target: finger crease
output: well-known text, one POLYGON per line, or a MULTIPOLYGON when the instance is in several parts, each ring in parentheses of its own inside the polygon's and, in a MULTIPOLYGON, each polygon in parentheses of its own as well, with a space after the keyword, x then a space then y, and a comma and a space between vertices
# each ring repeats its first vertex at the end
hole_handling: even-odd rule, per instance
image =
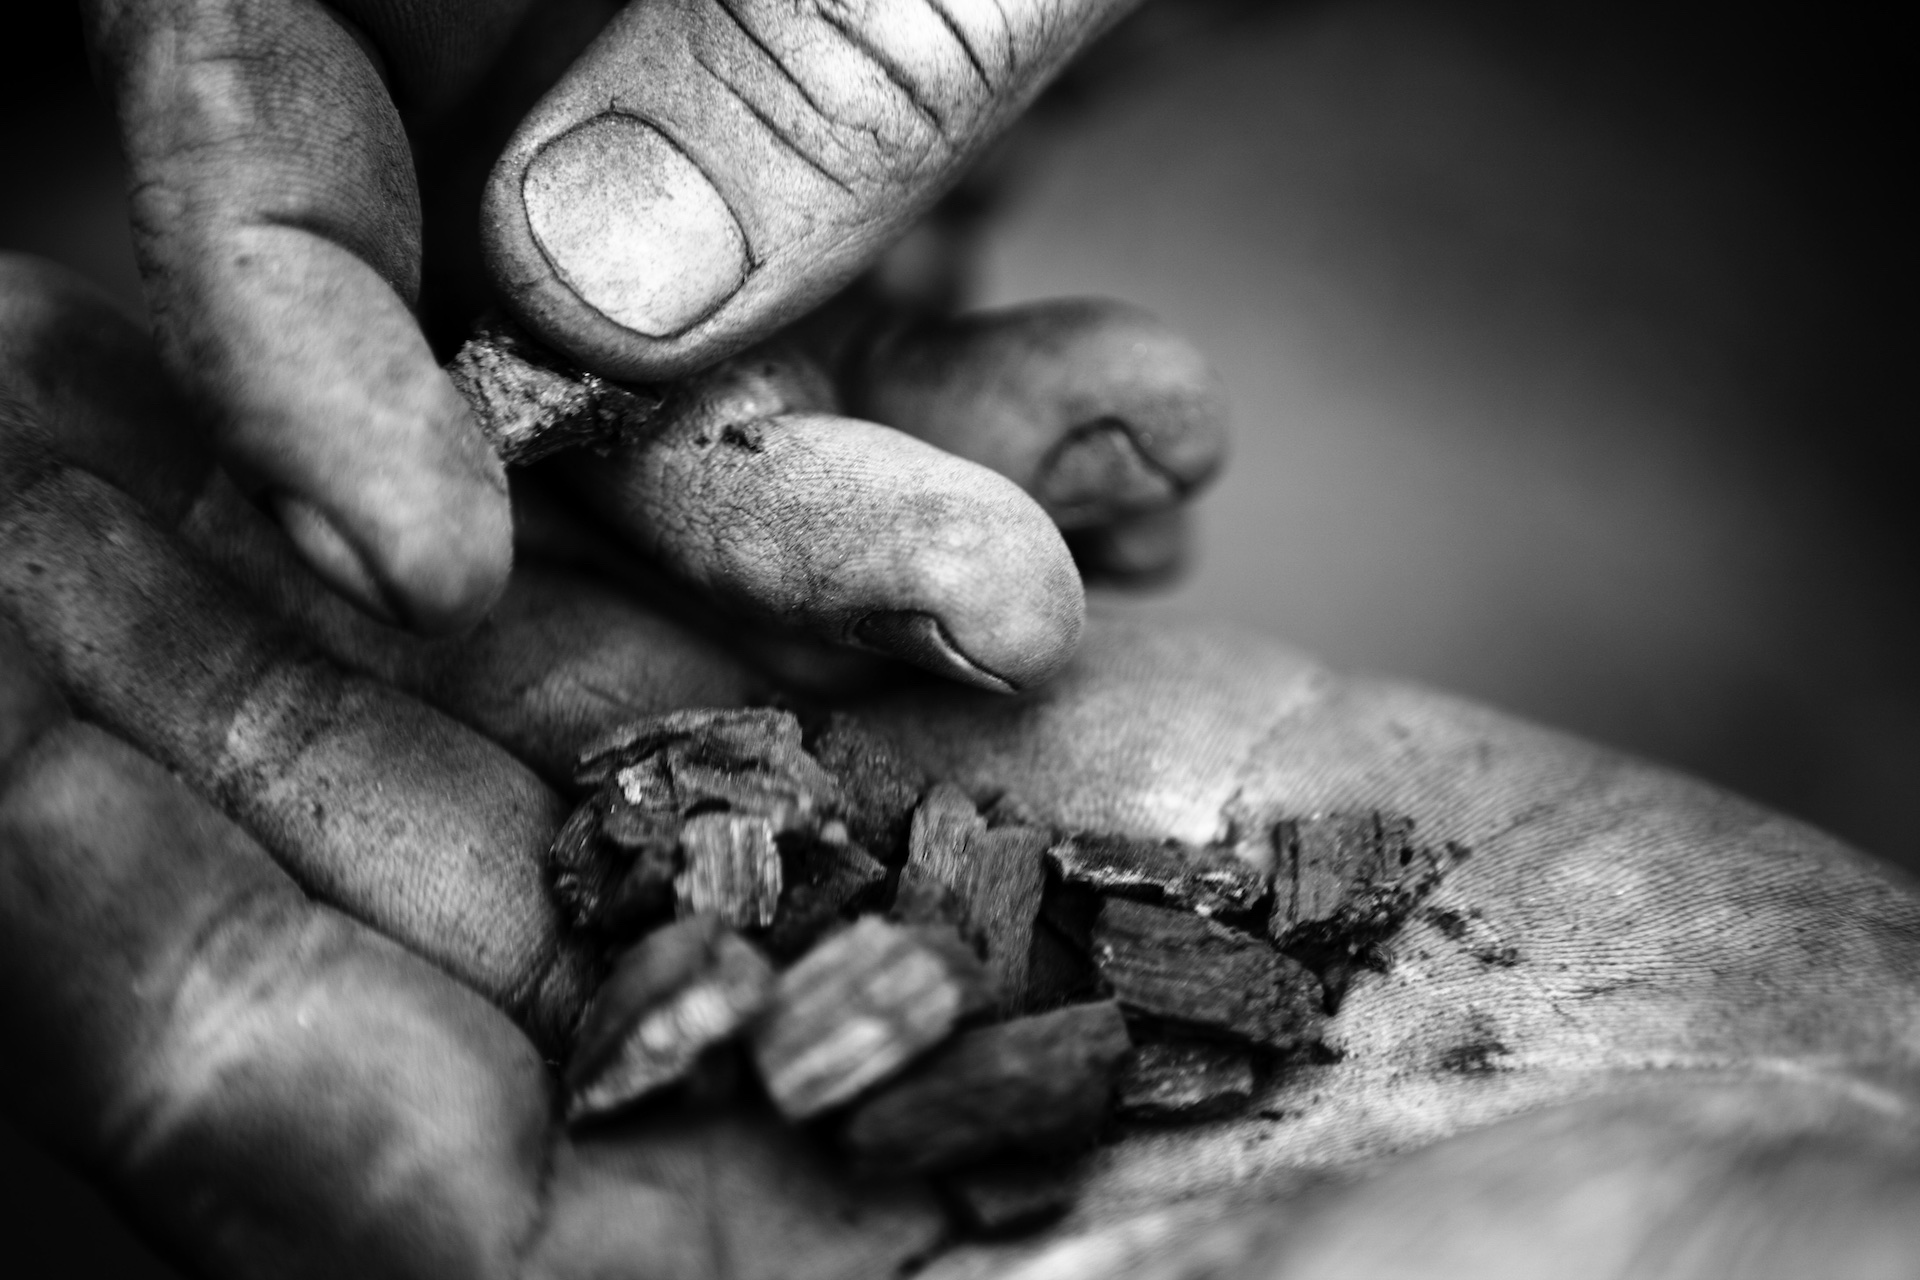
POLYGON ((782 147, 809 168, 850 196, 855 194, 851 184, 834 172, 822 161, 803 148, 787 129, 761 108, 725 75, 702 56, 696 54, 696 60, 728 94, 738 101, 767 131, 782 147))

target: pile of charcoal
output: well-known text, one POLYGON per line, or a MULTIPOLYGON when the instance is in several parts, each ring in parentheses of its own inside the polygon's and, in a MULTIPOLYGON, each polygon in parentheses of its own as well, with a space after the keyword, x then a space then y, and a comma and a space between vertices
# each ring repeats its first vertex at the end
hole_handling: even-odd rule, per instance
POLYGON ((937 1173, 976 1231, 1013 1231, 1065 1208, 1072 1160, 1121 1124, 1186 1122, 1228 1115, 1250 1102, 1260 1074, 1316 1054, 1322 1021, 1355 971, 1382 963, 1389 938, 1463 850, 1416 848, 1410 821, 1369 812, 1318 816, 1275 826, 1271 874, 1227 850, 1049 829, 1007 795, 980 809, 962 789, 924 777, 885 742, 841 715, 807 726, 784 709, 685 711, 632 724, 583 754, 577 781, 590 791, 553 846, 553 888, 574 925, 606 949, 611 969, 582 1022, 567 1073, 569 1120, 587 1124, 747 1059, 780 1114, 827 1130, 863 1172, 937 1173))

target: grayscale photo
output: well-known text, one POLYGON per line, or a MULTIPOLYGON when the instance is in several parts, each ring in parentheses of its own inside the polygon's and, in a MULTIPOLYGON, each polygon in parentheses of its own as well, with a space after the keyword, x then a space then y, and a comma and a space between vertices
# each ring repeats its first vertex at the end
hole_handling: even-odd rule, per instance
POLYGON ((1920 52, 1894 6, 1769 9, 1687 0, 35 0, 0 15, 0 1274, 28 1280, 1913 1280, 1920 1261, 1920 442, 1913 169, 1920 52))

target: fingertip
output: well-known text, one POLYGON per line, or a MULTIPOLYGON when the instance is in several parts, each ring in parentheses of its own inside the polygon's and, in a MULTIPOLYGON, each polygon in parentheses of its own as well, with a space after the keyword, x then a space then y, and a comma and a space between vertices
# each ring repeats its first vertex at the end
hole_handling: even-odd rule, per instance
POLYGON ((1080 529, 1175 506, 1211 480, 1226 455, 1226 402, 1218 376, 1192 343, 1144 310, 1105 300, 1059 300, 983 313, 883 333, 853 366, 845 391, 852 410, 1006 475, 1032 494, 1064 528, 1080 529))

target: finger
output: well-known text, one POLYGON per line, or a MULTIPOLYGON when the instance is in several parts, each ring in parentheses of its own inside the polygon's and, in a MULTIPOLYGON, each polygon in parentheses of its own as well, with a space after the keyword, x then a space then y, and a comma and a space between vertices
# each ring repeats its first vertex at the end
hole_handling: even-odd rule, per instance
POLYGON ((842 286, 953 182, 969 159, 1022 109, 1073 52, 1129 6, 1126 0, 929 0, 794 5, 768 0, 636 0, 525 120, 495 167, 486 196, 482 227, 490 267, 511 308, 547 340, 597 370, 636 381, 686 373, 762 338, 842 286))
POLYGON ((570 786, 581 748, 625 722, 685 706, 736 706, 765 699, 769 682, 698 629, 642 605, 591 573, 535 559, 518 565, 499 605, 480 624, 461 636, 435 639, 413 636, 380 625, 340 605, 285 550, 261 535, 264 518, 226 486, 210 486, 182 524, 183 536, 267 608, 342 665, 412 694, 498 743, 558 787, 570 786))
POLYGON ((480 616, 501 591, 510 561, 510 527, 503 473, 423 339, 409 310, 419 283, 419 215, 405 136, 374 64, 341 22, 311 0, 205 0, 157 5, 93 0, 86 7, 90 37, 116 108, 130 167, 135 240, 163 362, 191 397, 229 466, 261 495, 306 557, 333 586, 371 612, 428 631, 458 630, 480 616))
POLYGON ((459 637, 428 640, 383 626, 348 607, 324 587, 271 526, 198 451, 179 405, 171 397, 145 337, 100 294, 64 270, 21 257, 0 257, 0 343, 11 355, 6 377, 17 400, 50 424, 51 446, 64 458, 122 488, 269 612, 345 666, 412 693, 502 745, 557 783, 569 782, 579 747, 619 723, 680 705, 738 705, 765 693, 763 682, 704 634, 637 606, 630 598, 579 573, 540 567, 516 574, 501 604, 481 624, 459 637))
POLYGON ((871 649, 981 688, 1010 692, 1042 683, 1068 659, 1078 639, 1084 607, 1081 587, 1065 545, 1042 511, 1003 478, 876 424, 791 408, 810 403, 805 385, 795 386, 785 357, 748 354, 692 383, 656 426, 621 439, 603 456, 582 452, 550 464, 603 519, 666 568, 740 616, 871 649))
POLYGON ((128 496, 52 454, 39 423, 0 405, 0 609, 83 711, 173 768, 257 834, 307 890, 415 948, 514 1012, 539 1038, 557 1043, 581 1001, 589 961, 563 938, 543 880, 541 856, 564 814, 559 799, 504 751, 402 694, 341 671, 294 640, 150 520, 128 496))
POLYGON ((1194 346, 1140 309, 1104 301, 1055 301, 940 320, 925 320, 882 331, 853 362, 843 384, 850 412, 888 425, 1004 474, 1028 491, 1064 530, 1087 529, 1164 510, 1182 502, 1216 473, 1226 452, 1225 404, 1218 378, 1194 346))
POLYGON ((0 1021, 8 1048, 0 1067, 7 1112, 22 1125, 86 1169, 193 1273, 237 1278, 338 1275, 512 1277, 522 1241, 533 1230, 548 1118, 546 1083, 533 1047, 483 1001, 391 943, 305 897, 256 844, 194 797, 176 777, 97 728, 73 722, 23 646, 0 621, 0 1021))

